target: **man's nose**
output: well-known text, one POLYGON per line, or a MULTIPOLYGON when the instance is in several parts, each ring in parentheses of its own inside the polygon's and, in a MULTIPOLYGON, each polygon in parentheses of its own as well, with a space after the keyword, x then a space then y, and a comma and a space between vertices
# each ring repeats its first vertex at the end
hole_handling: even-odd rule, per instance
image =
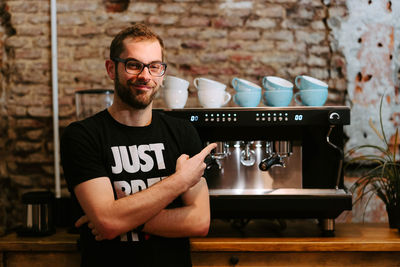
POLYGON ((142 79, 147 80, 151 79, 152 75, 151 75, 148 67, 146 66, 145 65, 142 71, 138 76, 138 78, 142 79))

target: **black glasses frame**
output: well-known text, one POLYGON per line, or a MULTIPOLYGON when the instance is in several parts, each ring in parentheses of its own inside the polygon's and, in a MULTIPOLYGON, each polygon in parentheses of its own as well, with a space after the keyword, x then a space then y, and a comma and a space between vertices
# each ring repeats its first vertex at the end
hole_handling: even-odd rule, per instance
POLYGON ((131 58, 123 59, 117 57, 115 58, 111 58, 112 61, 123 63, 125 68, 125 71, 130 74, 135 75, 140 75, 146 66, 148 68, 149 72, 152 76, 159 77, 163 76, 165 73, 167 68, 167 64, 163 62, 152 62, 148 64, 146 64, 140 61, 131 58), (141 70, 136 74, 135 74, 128 72, 127 67, 127 63, 132 61, 135 62, 140 63, 142 66, 141 70), (151 72, 150 65, 155 64, 155 63, 160 64, 164 67, 163 71, 161 74, 157 74, 155 75, 151 72))

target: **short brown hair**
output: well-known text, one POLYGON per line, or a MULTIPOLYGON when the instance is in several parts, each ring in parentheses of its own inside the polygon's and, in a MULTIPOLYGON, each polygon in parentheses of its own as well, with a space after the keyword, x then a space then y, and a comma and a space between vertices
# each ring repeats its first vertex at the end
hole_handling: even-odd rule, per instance
POLYGON ((162 49, 162 56, 164 59, 164 46, 163 41, 159 35, 152 31, 149 27, 144 24, 140 23, 136 23, 136 24, 121 31, 115 36, 111 43, 110 50, 110 59, 115 58, 120 56, 124 49, 123 41, 127 38, 131 38, 138 41, 147 40, 158 40, 162 49))

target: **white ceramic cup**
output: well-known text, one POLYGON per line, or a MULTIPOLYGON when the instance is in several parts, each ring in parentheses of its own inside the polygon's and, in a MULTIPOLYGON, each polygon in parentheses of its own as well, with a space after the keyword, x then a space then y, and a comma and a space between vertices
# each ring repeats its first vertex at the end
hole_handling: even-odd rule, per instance
POLYGON ((220 90, 220 91, 224 91, 226 89, 226 85, 222 83, 212 80, 205 78, 199 77, 194 79, 193 83, 196 89, 200 91, 202 90, 206 90, 211 89, 215 91, 220 90))
POLYGON ((166 76, 163 82, 163 86, 165 90, 187 90, 189 86, 189 81, 173 76, 167 75, 169 76, 166 76))
POLYGON ((188 98, 188 90, 186 89, 165 89, 163 92, 164 96, 164 100, 168 108, 176 109, 183 108, 184 108, 188 98))
POLYGON ((230 100, 232 95, 224 90, 220 90, 208 89, 209 90, 203 89, 205 90, 199 90, 198 93, 198 98, 201 105, 205 108, 218 108, 222 106, 227 104, 230 100))

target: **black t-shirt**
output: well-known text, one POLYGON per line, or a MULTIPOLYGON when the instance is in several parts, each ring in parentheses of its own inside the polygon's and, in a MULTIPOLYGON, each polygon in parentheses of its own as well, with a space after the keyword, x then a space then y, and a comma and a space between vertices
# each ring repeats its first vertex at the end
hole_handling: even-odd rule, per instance
MULTIPOLYGON (((65 176, 73 201, 77 202, 73 189, 77 185, 85 181, 99 177, 109 177, 114 191, 114 195, 116 199, 129 195, 147 188, 175 172, 177 158, 182 154, 194 155, 198 153, 202 147, 200 139, 195 129, 189 122, 154 111, 151 124, 143 127, 132 127, 121 124, 112 118, 108 111, 104 110, 93 116, 84 120, 71 123, 65 130, 61 140, 61 158, 65 176)), ((131 231, 112 240, 96 241, 86 225, 80 228, 82 259, 82 266, 191 266, 189 242, 189 238, 165 238, 157 236, 152 236, 139 232, 131 231)), ((177 197, 167 208, 182 206, 181 198, 177 197)), ((74 220, 83 215, 83 211, 79 208, 74 220)))

